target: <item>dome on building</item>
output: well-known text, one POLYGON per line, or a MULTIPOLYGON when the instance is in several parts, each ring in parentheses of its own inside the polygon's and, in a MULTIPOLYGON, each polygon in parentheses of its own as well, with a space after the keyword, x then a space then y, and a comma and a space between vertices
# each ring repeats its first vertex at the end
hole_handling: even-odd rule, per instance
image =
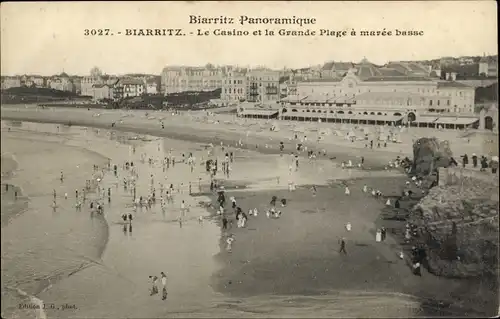
POLYGON ((59 77, 64 78, 68 78, 69 77, 67 73, 63 72, 59 75, 59 77))
POLYGON ((95 67, 91 69, 90 74, 93 77, 98 77, 102 75, 102 71, 97 67, 95 67))

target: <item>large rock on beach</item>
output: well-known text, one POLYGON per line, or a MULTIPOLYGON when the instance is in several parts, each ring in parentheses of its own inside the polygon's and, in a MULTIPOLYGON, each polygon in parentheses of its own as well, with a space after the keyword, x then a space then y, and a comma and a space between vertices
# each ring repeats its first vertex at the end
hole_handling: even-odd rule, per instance
POLYGON ((452 152, 449 145, 448 141, 439 141, 436 137, 428 138, 424 137, 417 140, 413 145, 413 157, 414 161, 413 166, 413 173, 419 176, 425 176, 433 173, 440 167, 448 167, 452 156, 452 152))
POLYGON ((426 247, 428 266, 430 272, 441 276, 463 278, 489 275, 496 279, 498 272, 499 231, 498 180, 494 182, 487 182, 483 180, 469 178, 455 185, 439 186, 432 188, 427 196, 422 199, 413 209, 411 215, 412 222, 418 226, 418 236, 417 241, 426 247))

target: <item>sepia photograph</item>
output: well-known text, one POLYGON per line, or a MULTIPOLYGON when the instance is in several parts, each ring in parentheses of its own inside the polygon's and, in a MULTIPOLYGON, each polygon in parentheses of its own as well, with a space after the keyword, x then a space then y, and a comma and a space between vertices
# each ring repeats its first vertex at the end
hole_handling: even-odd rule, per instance
POLYGON ((500 315, 499 268, 498 28, 496 1, 153 1, 3 2, 0 7, 1 31, 1 319, 130 318, 492 318, 500 315))

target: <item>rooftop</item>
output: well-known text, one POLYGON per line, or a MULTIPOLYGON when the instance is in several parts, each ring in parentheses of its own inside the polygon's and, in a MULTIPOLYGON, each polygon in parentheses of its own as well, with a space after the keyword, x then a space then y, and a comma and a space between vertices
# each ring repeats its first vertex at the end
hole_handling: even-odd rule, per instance
POLYGON ((339 82, 343 79, 339 78, 335 78, 330 77, 326 78, 318 78, 302 80, 301 82, 339 82))
POLYGON ((142 80, 130 78, 126 78, 119 80, 119 83, 123 85, 140 85, 144 84, 142 80))
POLYGON ((369 82, 373 82, 386 81, 390 82, 409 81, 433 81, 433 79, 427 77, 409 76, 373 76, 375 77, 370 77, 363 79, 364 81, 369 82))
POLYGON ((356 100, 366 99, 370 99, 391 98, 419 98, 423 96, 421 95, 408 92, 366 92, 356 95, 356 100))
POLYGON ((109 87, 109 85, 105 84, 95 84, 91 86, 94 88, 98 88, 109 87))
POLYGON ((443 88, 471 88, 471 87, 465 84, 459 82, 451 81, 439 81, 438 84, 438 89, 443 88))
POLYGON ((422 65, 418 63, 414 62, 389 62, 386 66, 397 70, 404 74, 410 75, 421 74, 427 74, 428 72, 426 68, 422 65))
POLYGON ((394 68, 384 67, 379 69, 378 69, 383 76, 405 76, 405 73, 401 72, 394 68))

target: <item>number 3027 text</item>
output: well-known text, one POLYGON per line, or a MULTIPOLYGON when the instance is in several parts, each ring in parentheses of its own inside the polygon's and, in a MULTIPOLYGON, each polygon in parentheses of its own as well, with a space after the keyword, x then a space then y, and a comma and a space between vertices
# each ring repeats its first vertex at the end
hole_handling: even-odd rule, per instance
POLYGON ((109 36, 113 35, 110 29, 84 29, 84 36, 109 36))

